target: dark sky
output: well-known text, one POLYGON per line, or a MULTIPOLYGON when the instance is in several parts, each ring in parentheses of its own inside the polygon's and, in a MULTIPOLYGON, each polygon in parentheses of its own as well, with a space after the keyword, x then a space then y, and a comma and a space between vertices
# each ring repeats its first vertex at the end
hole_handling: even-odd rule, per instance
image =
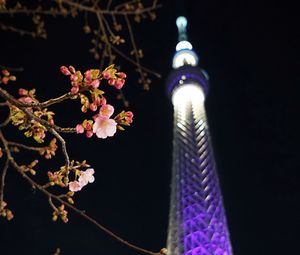
MULTIPOLYGON (((162 74, 162 79, 153 78, 152 90, 145 92, 137 83, 133 67, 121 59, 115 60, 129 76, 124 92, 130 102, 130 109, 136 114, 132 127, 110 139, 100 140, 95 138, 88 140, 84 136, 66 135, 71 158, 81 160, 86 159, 96 170, 96 182, 88 186, 76 196, 76 205, 124 238, 134 243, 156 251, 165 246, 167 232, 172 146, 172 106, 165 94, 165 80, 169 72, 177 38, 175 22, 177 15, 184 14, 188 19, 188 30, 189 38, 200 58, 200 66, 210 74, 210 92, 206 102, 206 107, 224 198, 234 255, 285 255, 297 253, 300 223, 299 204, 300 199, 299 98, 299 63, 296 50, 299 43, 299 17, 296 8, 285 3, 280 5, 268 5, 261 2, 245 1, 226 3, 222 1, 203 1, 195 0, 185 1, 185 11, 180 13, 174 1, 164 0, 162 8, 157 11, 157 20, 151 24, 149 20, 135 28, 137 40, 145 53, 144 64, 162 74)), ((44 196, 34 191, 11 169, 8 174, 5 196, 16 216, 12 222, 0 221, 0 254, 52 254, 58 246, 65 255, 121 255, 138 254, 108 237, 89 223, 70 212, 69 224, 51 222, 51 210, 44 196)), ((22 66, 26 71, 17 73, 18 81, 10 86, 12 94, 20 87, 28 88, 35 87, 42 101, 70 90, 69 81, 58 72, 61 65, 73 65, 84 71, 98 64, 89 53, 89 38, 83 34, 80 21, 69 19, 47 19, 48 40, 21 37, 11 33, 0 31, 0 64, 8 66, 22 66)), ((74 126, 83 115, 77 114, 79 107, 77 101, 55 108, 60 126, 74 126)), ((58 157, 53 163, 41 164, 40 175, 60 164, 58 157)), ((9 128, 8 132, 12 138, 16 137, 15 128, 9 128)), ((116 101, 116 108, 121 109, 122 105, 116 101)), ((16 22, 24 22, 22 16, 16 22)))

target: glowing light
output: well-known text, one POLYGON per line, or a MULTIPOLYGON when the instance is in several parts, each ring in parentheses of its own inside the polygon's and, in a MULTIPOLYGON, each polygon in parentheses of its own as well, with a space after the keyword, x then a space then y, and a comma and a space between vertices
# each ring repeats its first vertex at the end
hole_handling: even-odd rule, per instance
POLYGON ((178 68, 184 65, 188 65, 195 66, 198 64, 198 58, 194 51, 190 50, 180 50, 174 55, 173 60, 173 68, 178 68))
POLYGON ((180 86, 173 91, 172 97, 172 101, 173 105, 184 105, 187 103, 191 102, 192 104, 196 104, 203 103, 205 99, 205 96, 203 91, 198 85, 192 84, 186 84, 181 86, 180 86))
POLYGON ((183 49, 187 49, 192 50, 192 48, 193 48, 191 43, 188 41, 185 40, 183 41, 178 42, 177 46, 176 44, 176 51, 182 50, 183 49))
POLYGON ((185 17, 181 16, 179 16, 176 20, 176 24, 179 30, 182 26, 183 27, 185 28, 187 25, 187 19, 185 17))

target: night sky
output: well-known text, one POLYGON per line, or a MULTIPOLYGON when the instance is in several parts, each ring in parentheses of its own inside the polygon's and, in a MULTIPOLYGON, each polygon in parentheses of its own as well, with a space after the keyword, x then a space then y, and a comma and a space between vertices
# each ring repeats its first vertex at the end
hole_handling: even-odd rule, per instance
MULTIPOLYGON (((85 188, 75 196, 76 205, 122 237, 136 244, 155 251, 165 246, 167 233, 172 154, 172 105, 165 93, 165 80, 170 69, 177 39, 176 16, 183 14, 187 17, 189 39, 200 58, 199 65, 207 71, 210 77, 210 92, 206 101, 207 114, 219 173, 233 249, 235 255, 282 255, 297 254, 299 243, 300 213, 300 151, 299 118, 300 114, 299 93, 299 61, 296 50, 299 43, 299 15, 294 6, 282 5, 266 5, 259 1, 245 1, 226 3, 222 1, 203 1, 195 0, 185 1, 184 11, 179 11, 179 5, 170 0, 161 0, 163 7, 157 11, 157 19, 153 22, 147 21, 134 27, 138 44, 144 51, 143 64, 161 74, 161 80, 153 77, 150 91, 144 91, 137 81, 133 66, 120 58, 115 61, 129 75, 123 91, 130 103, 129 109, 135 113, 133 125, 125 131, 105 140, 86 138, 82 135, 65 135, 71 159, 86 160, 95 168, 96 181, 85 188)), ((89 223, 70 212, 70 223, 51 222, 52 211, 45 196, 33 190, 14 170, 9 170, 5 192, 5 199, 16 216, 13 221, 0 220, 0 254, 53 254, 58 246, 64 255, 121 255, 139 254, 112 239, 89 223)), ((18 87, 29 88, 35 87, 41 101, 69 91, 70 87, 68 79, 59 72, 60 65, 73 65, 80 70, 97 67, 99 63, 89 54, 90 38, 83 33, 81 20, 58 18, 46 18, 46 25, 48 32, 48 40, 21 37, 13 33, 0 31, 0 64, 6 66, 23 67, 25 71, 16 73, 18 81, 6 87, 14 94, 18 87)), ((61 126, 75 126, 85 115, 79 113, 80 106, 76 100, 53 108, 57 113, 57 123, 61 126)), ((41 164, 38 175, 45 176, 47 171, 63 164, 63 159, 59 157, 41 164)), ((12 139, 23 138, 17 132, 15 126, 5 130, 12 139)), ((113 99, 116 94, 112 89, 110 101, 120 111, 123 106, 121 102, 113 99)), ((26 22, 24 17, 18 17, 17 22, 26 22)), ((26 163, 31 158, 23 157, 26 163)), ((6 18, 0 16, 1 22, 6 18)))

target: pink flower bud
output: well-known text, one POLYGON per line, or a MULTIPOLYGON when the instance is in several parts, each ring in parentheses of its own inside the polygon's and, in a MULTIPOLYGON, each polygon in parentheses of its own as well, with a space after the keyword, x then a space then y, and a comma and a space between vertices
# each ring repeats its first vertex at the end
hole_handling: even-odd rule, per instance
POLYGON ((69 70, 66 66, 62 66, 61 65, 60 70, 64 75, 70 75, 71 74, 69 70))
POLYGON ((93 102, 98 106, 102 105, 101 104, 101 100, 100 97, 96 97, 95 101, 93 102))
POLYGON ((123 72, 119 72, 118 75, 120 78, 124 79, 128 76, 123 72))
POLYGON ((84 127, 80 124, 79 123, 76 127, 76 133, 79 134, 84 133, 84 127))
POLYGON ((73 86, 71 89, 71 93, 74 94, 78 93, 79 89, 79 87, 77 86, 73 86))
POLYGON ((4 69, 3 71, 2 69, 2 74, 5 76, 9 76, 10 74, 8 70, 4 69))
POLYGON ((91 111, 96 111, 97 109, 97 104, 95 103, 91 103, 89 107, 91 111))
POLYGON ((33 100, 32 99, 31 97, 26 97, 22 99, 23 102, 27 104, 31 104, 33 100))
POLYGON ((111 78, 111 77, 110 73, 106 71, 107 72, 103 72, 103 78, 107 80, 111 78))
POLYGON ((91 85, 92 87, 97 88, 99 87, 100 83, 101 82, 97 79, 95 80, 91 83, 91 85))
POLYGON ((54 122, 53 118, 51 119, 49 119, 48 122, 50 125, 54 125, 54 122))
POLYGON ((85 77, 86 80, 89 81, 92 79, 92 74, 90 70, 89 70, 84 73, 85 77))
POLYGON ((122 88, 125 82, 125 80, 123 79, 117 79, 114 85, 116 87, 114 88, 121 89, 122 88))
POLYGON ((86 133, 86 137, 89 138, 91 138, 93 135, 93 131, 92 130, 88 130, 86 133))
POLYGON ((131 123, 133 122, 133 116, 134 116, 132 112, 131 111, 127 111, 125 114, 125 118, 126 122, 130 124, 131 123))
POLYGON ((9 80, 9 78, 7 77, 3 77, 2 79, 2 83, 7 84, 9 80))
POLYGON ((92 126, 89 121, 88 123, 87 121, 86 126, 86 130, 88 131, 92 130, 92 126))
POLYGON ((70 80, 73 81, 77 81, 78 80, 78 76, 74 74, 73 73, 70 77, 70 80))
POLYGON ((107 101, 105 97, 102 97, 101 100, 100 105, 106 105, 107 103, 107 101))
POLYGON ((109 79, 108 82, 109 85, 114 86, 116 81, 115 79, 109 79))
POLYGON ((74 67, 73 66, 69 66, 69 70, 73 73, 77 72, 76 71, 74 67))
POLYGON ((27 95, 28 91, 22 88, 21 87, 18 91, 18 94, 21 96, 27 95))

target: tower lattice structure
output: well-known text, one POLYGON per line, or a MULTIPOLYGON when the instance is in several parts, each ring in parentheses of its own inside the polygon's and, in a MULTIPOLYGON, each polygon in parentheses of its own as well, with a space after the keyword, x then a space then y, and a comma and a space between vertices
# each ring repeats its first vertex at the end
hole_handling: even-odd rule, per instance
POLYGON ((232 255, 230 240, 222 198, 209 131, 205 110, 204 103, 208 88, 208 77, 205 71, 197 67, 198 62, 198 58, 191 45, 187 40, 186 30, 187 20, 183 17, 179 17, 176 22, 179 30, 179 42, 176 47, 176 52, 173 59, 173 70, 170 75, 167 82, 167 87, 168 93, 172 99, 174 110, 173 153, 173 166, 171 186, 171 195, 169 223, 167 246, 169 255, 232 255))

